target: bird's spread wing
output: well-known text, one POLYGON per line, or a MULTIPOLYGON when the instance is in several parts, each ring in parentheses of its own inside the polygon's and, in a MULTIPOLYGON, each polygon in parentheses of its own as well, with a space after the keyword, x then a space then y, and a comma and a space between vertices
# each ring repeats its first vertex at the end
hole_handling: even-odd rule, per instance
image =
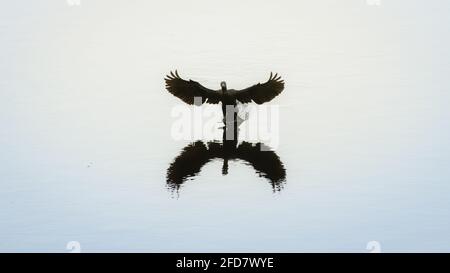
POLYGON ((273 151, 268 150, 266 151, 262 151, 262 146, 265 145, 260 143, 254 144, 243 141, 236 150, 235 154, 236 158, 246 161, 250 165, 254 168, 259 175, 266 178, 270 180, 271 183, 274 190, 279 190, 281 189, 286 178, 286 171, 283 164, 277 154, 273 151))
POLYGON ((272 72, 268 81, 263 84, 259 83, 248 88, 241 90, 237 90, 235 94, 237 100, 243 103, 248 103, 252 101, 258 104, 261 104, 270 101, 282 92, 284 88, 284 82, 278 74, 273 75, 272 72))
POLYGON ((194 98, 197 97, 201 99, 201 104, 206 103, 217 104, 220 100, 221 96, 219 91, 215 91, 207 88, 203 86, 199 83, 195 81, 191 80, 188 81, 183 79, 179 76, 176 70, 174 74, 171 70, 170 75, 166 76, 165 80, 166 84, 166 88, 170 93, 179 98, 185 102, 189 104, 194 104, 194 98))
POLYGON ((206 145, 201 141, 197 141, 197 142, 190 144, 184 148, 180 154, 178 155, 170 166, 167 171, 167 184, 172 188, 176 188, 180 185, 184 183, 188 178, 195 176, 199 173, 202 167, 213 159, 221 156, 222 146, 221 144, 212 142, 206 145))

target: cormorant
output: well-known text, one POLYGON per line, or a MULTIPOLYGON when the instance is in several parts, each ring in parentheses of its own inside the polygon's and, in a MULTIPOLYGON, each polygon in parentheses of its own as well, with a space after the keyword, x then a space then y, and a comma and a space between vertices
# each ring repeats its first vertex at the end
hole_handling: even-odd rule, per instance
MULTIPOLYGON (((200 105, 204 103, 217 104, 220 102, 222 103, 222 109, 225 125, 227 122, 227 106, 232 106, 228 110, 234 110, 237 102, 246 103, 254 102, 258 104, 262 104, 271 100, 281 93, 284 88, 284 82, 279 75, 271 73, 268 81, 264 83, 259 83, 242 90, 227 89, 226 81, 221 81, 221 90, 211 90, 192 80, 187 81, 180 77, 176 70, 174 74, 172 71, 165 77, 166 88, 170 93, 179 98, 188 104, 193 104, 200 105), (199 98, 196 100, 193 98, 199 98)), ((236 111, 233 111, 233 121, 236 122, 236 111)))

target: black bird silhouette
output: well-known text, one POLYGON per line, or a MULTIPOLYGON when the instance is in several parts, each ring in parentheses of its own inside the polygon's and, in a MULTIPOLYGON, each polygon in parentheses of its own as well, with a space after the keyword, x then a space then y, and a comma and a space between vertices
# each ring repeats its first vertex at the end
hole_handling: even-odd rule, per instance
POLYGON ((167 171, 167 184, 169 189, 178 191, 180 187, 186 180, 199 174, 203 166, 209 162, 218 159, 223 159, 222 175, 228 174, 228 160, 242 160, 248 165, 252 166, 258 175, 269 180, 274 192, 282 190, 286 177, 286 171, 283 164, 277 154, 273 151, 261 148, 265 144, 258 143, 254 144, 247 142, 243 142, 237 146, 237 130, 233 130, 226 127, 223 134, 223 142, 210 142, 206 143, 199 141, 192 143, 185 147, 179 155, 174 160, 167 171), (228 133, 234 134, 231 141, 228 133))
POLYGON ((170 93, 179 98, 188 104, 193 104, 200 105, 204 103, 217 104, 220 102, 222 103, 222 110, 224 117, 224 121, 228 121, 227 116, 227 111, 233 111, 233 121, 236 122, 236 111, 234 111, 237 101, 244 103, 254 102, 260 104, 270 101, 282 92, 284 88, 284 82, 279 75, 271 73, 268 81, 264 83, 259 83, 242 90, 227 89, 226 81, 221 81, 221 90, 211 90, 192 80, 187 81, 180 77, 176 70, 174 74, 172 71, 165 77, 166 88, 170 93), (233 106, 228 108, 227 106, 233 106))

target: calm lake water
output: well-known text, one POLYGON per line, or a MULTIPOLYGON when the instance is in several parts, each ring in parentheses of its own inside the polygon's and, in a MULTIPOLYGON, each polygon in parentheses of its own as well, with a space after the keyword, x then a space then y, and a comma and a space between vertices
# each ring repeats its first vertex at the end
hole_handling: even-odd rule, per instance
POLYGON ((369 1, 282 1, 262 3, 258 1, 173 1, 169 2, 85 0, 67 1, 2 1, 0 15, 0 251, 67 252, 66 243, 78 241, 83 252, 111 251, 166 252, 222 251, 233 252, 301 252, 306 251, 367 252, 367 242, 378 241, 382 251, 450 251, 450 132, 449 128, 450 76, 450 3, 446 1, 381 1, 379 6, 369 1), (229 88, 243 88, 267 79, 271 70, 280 73, 287 84, 284 92, 269 104, 279 108, 278 145, 262 155, 256 152, 258 140, 240 138, 237 150, 231 147, 226 176, 221 155, 221 138, 179 140, 170 133, 176 120, 171 111, 183 103, 165 91, 163 77, 172 69, 213 89, 219 89, 220 81, 226 80, 229 88), (179 159, 188 149, 195 150, 196 156, 179 159), (189 168, 186 175, 174 170, 176 161, 182 170, 189 168), (200 159, 205 165, 198 170, 200 159))

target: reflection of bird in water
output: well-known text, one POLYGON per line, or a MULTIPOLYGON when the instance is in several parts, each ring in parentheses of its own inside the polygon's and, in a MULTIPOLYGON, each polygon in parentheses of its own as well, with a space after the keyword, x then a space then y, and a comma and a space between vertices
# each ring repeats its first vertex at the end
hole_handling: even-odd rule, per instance
POLYGON ((217 104, 220 102, 222 103, 222 110, 225 124, 229 123, 229 121, 236 122, 236 113, 235 109, 237 102, 246 103, 254 102, 260 104, 270 101, 282 92, 284 88, 284 82, 281 78, 281 76, 270 74, 269 80, 263 84, 259 83, 242 90, 227 89, 226 82, 222 81, 220 90, 211 90, 192 80, 186 81, 179 76, 177 70, 175 73, 171 72, 165 77, 166 88, 170 93, 179 98, 188 104, 193 104, 200 105, 204 103, 217 104))
POLYGON ((259 176, 268 179, 274 191, 281 191, 286 177, 286 172, 282 162, 275 152, 263 148, 261 143, 254 144, 247 142, 243 142, 237 146, 237 130, 230 130, 224 129, 223 138, 222 143, 218 142, 210 142, 206 143, 199 141, 190 144, 184 148, 180 154, 173 162, 167 170, 167 184, 170 190, 179 190, 180 187, 186 180, 199 174, 203 166, 214 159, 223 159, 222 175, 228 174, 228 161, 233 160, 243 160, 248 165, 252 166, 259 176))

